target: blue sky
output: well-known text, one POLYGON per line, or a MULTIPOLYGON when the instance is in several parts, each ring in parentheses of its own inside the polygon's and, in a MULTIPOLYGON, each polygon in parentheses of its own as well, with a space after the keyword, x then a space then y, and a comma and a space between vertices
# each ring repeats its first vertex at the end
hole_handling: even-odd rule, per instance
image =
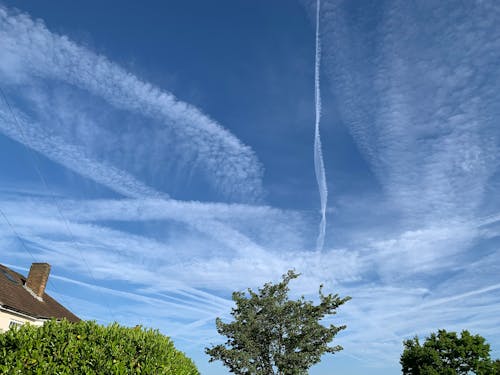
POLYGON ((345 351, 325 358, 310 374, 398 374, 402 341, 417 334, 423 337, 436 329, 468 330, 485 336, 492 346, 492 357, 500 358, 500 234, 498 93, 500 88, 500 6, 493 1, 322 1, 320 16, 320 75, 322 110, 320 128, 328 194, 325 243, 321 252, 315 251, 321 212, 313 155, 314 131, 315 1, 220 1, 216 4, 204 1, 149 2, 147 6, 121 1, 120 8, 100 2, 0 2, 0 81, 5 97, 0 99, 0 228, 1 262, 25 274, 32 261, 48 261, 53 267, 48 291, 84 319, 158 328, 195 360, 203 375, 227 373, 219 364, 208 364, 203 347, 224 340, 215 333, 214 317, 230 318, 231 292, 278 279, 291 267, 303 275, 292 284, 292 294, 315 298, 320 282, 330 291, 353 297, 331 321, 349 326, 335 340, 345 351))

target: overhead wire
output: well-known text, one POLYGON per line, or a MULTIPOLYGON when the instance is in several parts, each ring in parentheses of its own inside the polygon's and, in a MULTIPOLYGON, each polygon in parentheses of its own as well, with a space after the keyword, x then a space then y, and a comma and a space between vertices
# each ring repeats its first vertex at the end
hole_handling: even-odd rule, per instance
MULTIPOLYGON (((1 207, 0 208, 0 214, 3 218, 12 232, 19 242, 24 250, 24 251, 28 253, 32 259, 34 263, 38 263, 39 261, 37 259, 29 249, 21 235, 20 235, 14 227, 1 207)), ((54 282, 53 284, 51 280, 49 277, 48 282, 49 286, 57 293, 59 294, 59 298, 63 304, 63 305, 67 306, 68 305, 65 301, 64 296, 63 298, 62 293, 59 293, 56 288, 54 282)))
MULTIPOLYGON (((49 188, 47 182, 38 165, 36 156, 31 148, 25 145, 27 144, 23 129, 18 120, 8 100, 2 87, 0 85, 0 92, 9 112, 11 113, 14 123, 17 127, 20 134, 23 139, 23 144, 30 156, 33 166, 47 193, 52 200, 58 212, 58 213, 64 224, 65 230, 68 232, 70 240, 79 253, 80 257, 85 265, 88 274, 95 284, 98 285, 96 280, 87 261, 84 256, 79 244, 76 240, 76 237, 70 227, 68 220, 64 215, 61 209, 60 205, 55 196, 49 188)), ((103 298, 104 303, 113 319, 116 320, 113 312, 108 303, 106 298, 103 298)), ((5 214, 2 215, 6 218, 5 214)))

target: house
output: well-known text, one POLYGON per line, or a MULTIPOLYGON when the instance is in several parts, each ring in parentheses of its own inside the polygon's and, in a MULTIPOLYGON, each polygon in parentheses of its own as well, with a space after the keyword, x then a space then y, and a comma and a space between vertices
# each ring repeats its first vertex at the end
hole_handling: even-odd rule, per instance
POLYGON ((0 332, 3 332, 14 326, 20 325, 28 322, 34 325, 42 325, 44 321, 54 318, 59 320, 64 318, 72 322, 79 322, 79 318, 47 294, 45 290, 48 280, 50 272, 50 265, 46 263, 33 263, 31 267, 27 278, 20 274, 0 264, 0 332))

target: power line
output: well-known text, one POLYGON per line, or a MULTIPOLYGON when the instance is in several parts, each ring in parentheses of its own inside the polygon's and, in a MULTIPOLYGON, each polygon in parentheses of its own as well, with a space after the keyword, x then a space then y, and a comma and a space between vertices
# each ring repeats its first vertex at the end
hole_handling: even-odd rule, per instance
MULTIPOLYGON (((30 251, 28 247, 23 239, 16 230, 9 219, 8 218, 4 211, 0 208, 0 214, 9 227, 13 233, 14 235, 21 244, 23 248, 31 257, 34 263, 37 263, 38 261, 31 251, 30 251)), ((54 289, 54 291, 60 295, 59 299, 64 303, 62 304, 67 306, 67 304, 62 297, 62 294, 58 292, 55 286, 52 282, 50 278, 48 280, 49 285, 54 289)))
MULTIPOLYGON (((81 258, 84 263, 88 273, 91 278, 96 285, 98 284, 87 261, 86 260, 74 234, 71 229, 68 220, 63 214, 58 201, 55 196, 49 188, 47 182, 38 165, 36 156, 32 149, 26 146, 26 138, 23 129, 18 120, 8 100, 2 87, 0 85, 0 92, 14 121, 23 140, 23 145, 30 155, 31 161, 46 191, 49 195, 54 203, 59 214, 64 224, 66 231, 69 233, 70 239, 79 253, 81 258)), ((115 321, 115 316, 105 298, 104 297, 104 302, 110 314, 115 321)), ((7 217, 3 214, 5 218, 7 217)))
POLYGON ((10 221, 2 209, 0 207, 0 213, 4 220, 7 224, 13 233, 27 253, 29 254, 34 262, 37 262, 36 258, 26 245, 23 239, 22 238, 15 229, 10 221))

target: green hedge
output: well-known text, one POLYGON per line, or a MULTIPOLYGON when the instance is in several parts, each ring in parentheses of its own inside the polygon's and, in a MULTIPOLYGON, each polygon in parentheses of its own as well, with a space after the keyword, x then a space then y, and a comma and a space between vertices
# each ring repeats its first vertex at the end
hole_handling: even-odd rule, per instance
POLYGON ((76 323, 48 321, 41 327, 26 325, 0 334, 0 374, 7 374, 67 375, 80 374, 148 374, 179 375, 200 375, 194 363, 181 352, 176 350, 171 340, 155 330, 145 330, 140 327, 132 328, 123 327, 115 323, 106 327, 91 321, 83 321, 76 323))

